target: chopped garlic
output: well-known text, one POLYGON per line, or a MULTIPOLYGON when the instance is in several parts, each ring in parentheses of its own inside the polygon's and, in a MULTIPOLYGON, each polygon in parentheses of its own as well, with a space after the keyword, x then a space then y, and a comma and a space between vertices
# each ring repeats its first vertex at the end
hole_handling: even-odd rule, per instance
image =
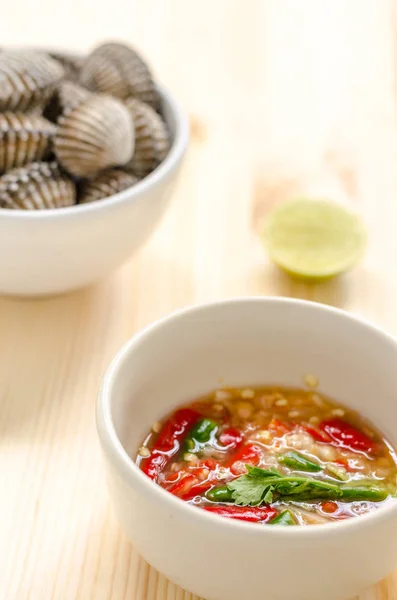
POLYGON ((270 431, 266 430, 260 430, 257 434, 258 439, 261 440, 265 441, 270 440, 272 436, 271 435, 270 431))
POLYGON ((313 416, 309 418, 309 422, 314 425, 318 425, 320 422, 320 418, 317 416, 313 416))

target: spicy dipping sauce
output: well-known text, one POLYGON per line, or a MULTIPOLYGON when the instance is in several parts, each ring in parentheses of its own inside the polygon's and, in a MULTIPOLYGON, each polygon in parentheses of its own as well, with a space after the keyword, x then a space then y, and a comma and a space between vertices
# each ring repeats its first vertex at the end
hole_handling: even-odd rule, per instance
POLYGON ((217 390, 175 411, 161 422, 155 423, 140 449, 136 461, 144 473, 167 491, 201 509, 229 518, 272 525, 304 525, 325 523, 359 516, 374 510, 390 501, 396 492, 396 452, 376 429, 359 415, 312 390, 267 387, 217 390))

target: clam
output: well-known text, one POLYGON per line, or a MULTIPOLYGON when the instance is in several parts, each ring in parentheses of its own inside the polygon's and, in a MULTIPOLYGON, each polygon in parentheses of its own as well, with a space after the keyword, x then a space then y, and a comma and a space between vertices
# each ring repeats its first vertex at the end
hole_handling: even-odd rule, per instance
POLYGON ((60 63, 64 70, 64 76, 66 80, 73 81, 77 81, 79 77, 80 71, 84 61, 84 59, 82 56, 71 53, 58 51, 60 52, 49 51, 49 56, 55 60, 60 63))
POLYGON ((113 96, 123 99, 133 96, 157 108, 158 104, 158 94, 150 71, 146 63, 137 52, 130 47, 119 43, 111 42, 99 46, 89 55, 84 63, 80 73, 80 80, 82 84, 92 91, 107 93, 113 96))
POLYGON ((92 95, 91 92, 84 88, 78 84, 70 81, 64 81, 59 84, 58 89, 58 95, 61 108, 63 113, 66 113, 76 108, 85 101, 92 95))
POLYGON ((54 92, 43 113, 45 117, 54 122, 57 122, 60 116, 67 113, 76 108, 91 96, 91 92, 73 81, 64 80, 59 83, 54 92))
POLYGON ((120 169, 110 169, 103 172, 97 177, 91 180, 87 180, 82 183, 80 190, 79 203, 86 203, 102 199, 122 191, 132 186, 138 182, 138 178, 132 174, 126 172, 120 169))
POLYGON ((33 110, 45 105, 54 88, 64 75, 64 70, 60 64, 44 53, 28 51, 5 51, 0 53, 0 112, 9 111, 20 111, 25 112, 33 110))
POLYGON ((143 177, 155 169, 165 159, 170 147, 170 138, 166 125, 159 114, 150 106, 134 98, 130 98, 126 101, 126 105, 132 117, 135 130, 135 148, 134 153, 126 168, 132 171, 139 176, 143 177))
POLYGON ((57 208, 74 205, 77 197, 74 182, 60 170, 57 162, 35 162, 24 167, 20 167, 12 170, 0 177, 0 207, 11 209, 23 209, 28 210, 57 208))
POLYGON ((92 96, 59 119, 57 132, 55 138, 55 153, 60 164, 71 174, 78 177, 92 177, 104 169, 125 164, 131 159, 134 148, 134 135, 132 119, 128 109, 117 99, 100 94, 92 96))
POLYGON ((0 172, 25 165, 34 161, 39 161, 48 155, 56 129, 55 125, 38 115, 19 113, 14 113, 6 112, 0 115, 0 172))

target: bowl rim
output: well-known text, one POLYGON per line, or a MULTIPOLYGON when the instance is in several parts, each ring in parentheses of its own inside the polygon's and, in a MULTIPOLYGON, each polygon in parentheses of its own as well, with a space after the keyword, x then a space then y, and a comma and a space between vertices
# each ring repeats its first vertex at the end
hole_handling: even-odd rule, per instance
POLYGON ((187 149, 189 138, 189 128, 187 115, 171 92, 161 84, 156 84, 162 102, 173 116, 174 122, 174 133, 170 150, 165 158, 151 173, 132 186, 120 192, 94 202, 63 207, 40 210, 28 210, 0 208, 0 219, 13 221, 18 220, 45 220, 59 218, 82 216, 96 211, 109 210, 121 204, 136 201, 141 194, 158 185, 165 176, 172 171, 181 160, 187 149))
POLYGON ((133 488, 139 488, 144 495, 178 513, 178 517, 194 522, 201 528, 205 527, 212 528, 216 526, 226 532, 254 536, 282 537, 290 541, 308 537, 333 536, 354 531, 358 529, 368 529, 392 517, 397 518, 397 499, 368 514, 355 519, 348 519, 338 522, 290 528, 286 527, 278 528, 259 527, 255 524, 235 520, 223 519, 206 511, 200 510, 174 496, 149 479, 139 468, 127 452, 118 436, 113 422, 111 404, 114 384, 118 377, 122 367, 130 359, 130 355, 139 344, 173 322, 189 315, 219 307, 242 303, 253 304, 296 306, 309 310, 332 314, 345 321, 353 321, 384 340, 397 350, 397 338, 382 329, 365 318, 347 312, 341 309, 306 300, 274 296, 270 297, 251 296, 236 298, 189 306, 175 311, 164 317, 146 326, 126 342, 113 359, 105 373, 99 393, 96 408, 96 418, 97 432, 104 452, 120 476, 133 488))

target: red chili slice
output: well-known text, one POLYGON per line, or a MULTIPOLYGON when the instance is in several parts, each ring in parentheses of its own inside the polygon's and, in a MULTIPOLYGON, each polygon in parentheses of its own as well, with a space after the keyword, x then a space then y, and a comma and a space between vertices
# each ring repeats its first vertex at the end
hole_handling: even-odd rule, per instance
POLYGON ((281 437, 286 434, 291 432, 292 429, 288 423, 280 421, 279 419, 273 418, 272 419, 269 424, 268 428, 279 436, 281 437))
POLYGON ((255 444, 251 443, 247 443, 238 449, 227 462, 226 466, 230 467, 233 474, 237 475, 241 474, 240 469, 235 468, 236 463, 248 464, 253 466, 257 466, 259 464, 261 455, 262 453, 260 447, 255 444))
POLYGON ((207 459, 200 460, 198 464, 197 465, 198 468, 203 468, 203 467, 208 469, 211 471, 216 469, 219 464, 215 459, 211 458, 205 458, 207 459))
POLYGON ((242 443, 243 439, 242 433, 236 428, 232 427, 228 427, 222 431, 219 437, 219 442, 229 450, 236 449, 242 443))
POLYGON ((321 430, 330 436, 331 440, 331 444, 355 451, 367 452, 372 453, 376 451, 377 446, 375 442, 364 433, 348 423, 338 418, 323 421, 320 425, 321 430))
POLYGON ((199 413, 193 410, 184 408, 175 412, 170 419, 166 422, 161 430, 151 451, 150 457, 143 459, 140 464, 141 470, 149 477, 153 480, 156 480, 165 467, 180 448, 180 444, 190 429, 200 417, 199 413))
POLYGON ((167 489, 170 492, 186 501, 190 500, 196 496, 204 494, 207 491, 214 485, 214 472, 220 463, 211 458, 208 459, 202 460, 183 471, 179 471, 177 475, 182 476, 173 486, 167 489))
POLYGON ((233 506, 206 506, 202 508, 207 511, 224 517, 250 522, 267 522, 273 518, 278 512, 270 506, 256 507, 244 507, 232 505, 233 506))
POLYGON ((195 497, 203 494, 213 487, 214 483, 212 479, 208 479, 208 480, 196 483, 189 488, 184 494, 180 495, 181 498, 186 501, 190 500, 195 497))
POLYGON ((195 484, 199 481, 197 477, 190 473, 185 473, 179 480, 168 489, 169 492, 179 497, 183 497, 191 488, 195 484))
POLYGON ((319 430, 315 428, 303 424, 299 426, 306 432, 313 437, 313 439, 321 443, 327 443, 329 444, 332 440, 330 436, 324 431, 319 430))

